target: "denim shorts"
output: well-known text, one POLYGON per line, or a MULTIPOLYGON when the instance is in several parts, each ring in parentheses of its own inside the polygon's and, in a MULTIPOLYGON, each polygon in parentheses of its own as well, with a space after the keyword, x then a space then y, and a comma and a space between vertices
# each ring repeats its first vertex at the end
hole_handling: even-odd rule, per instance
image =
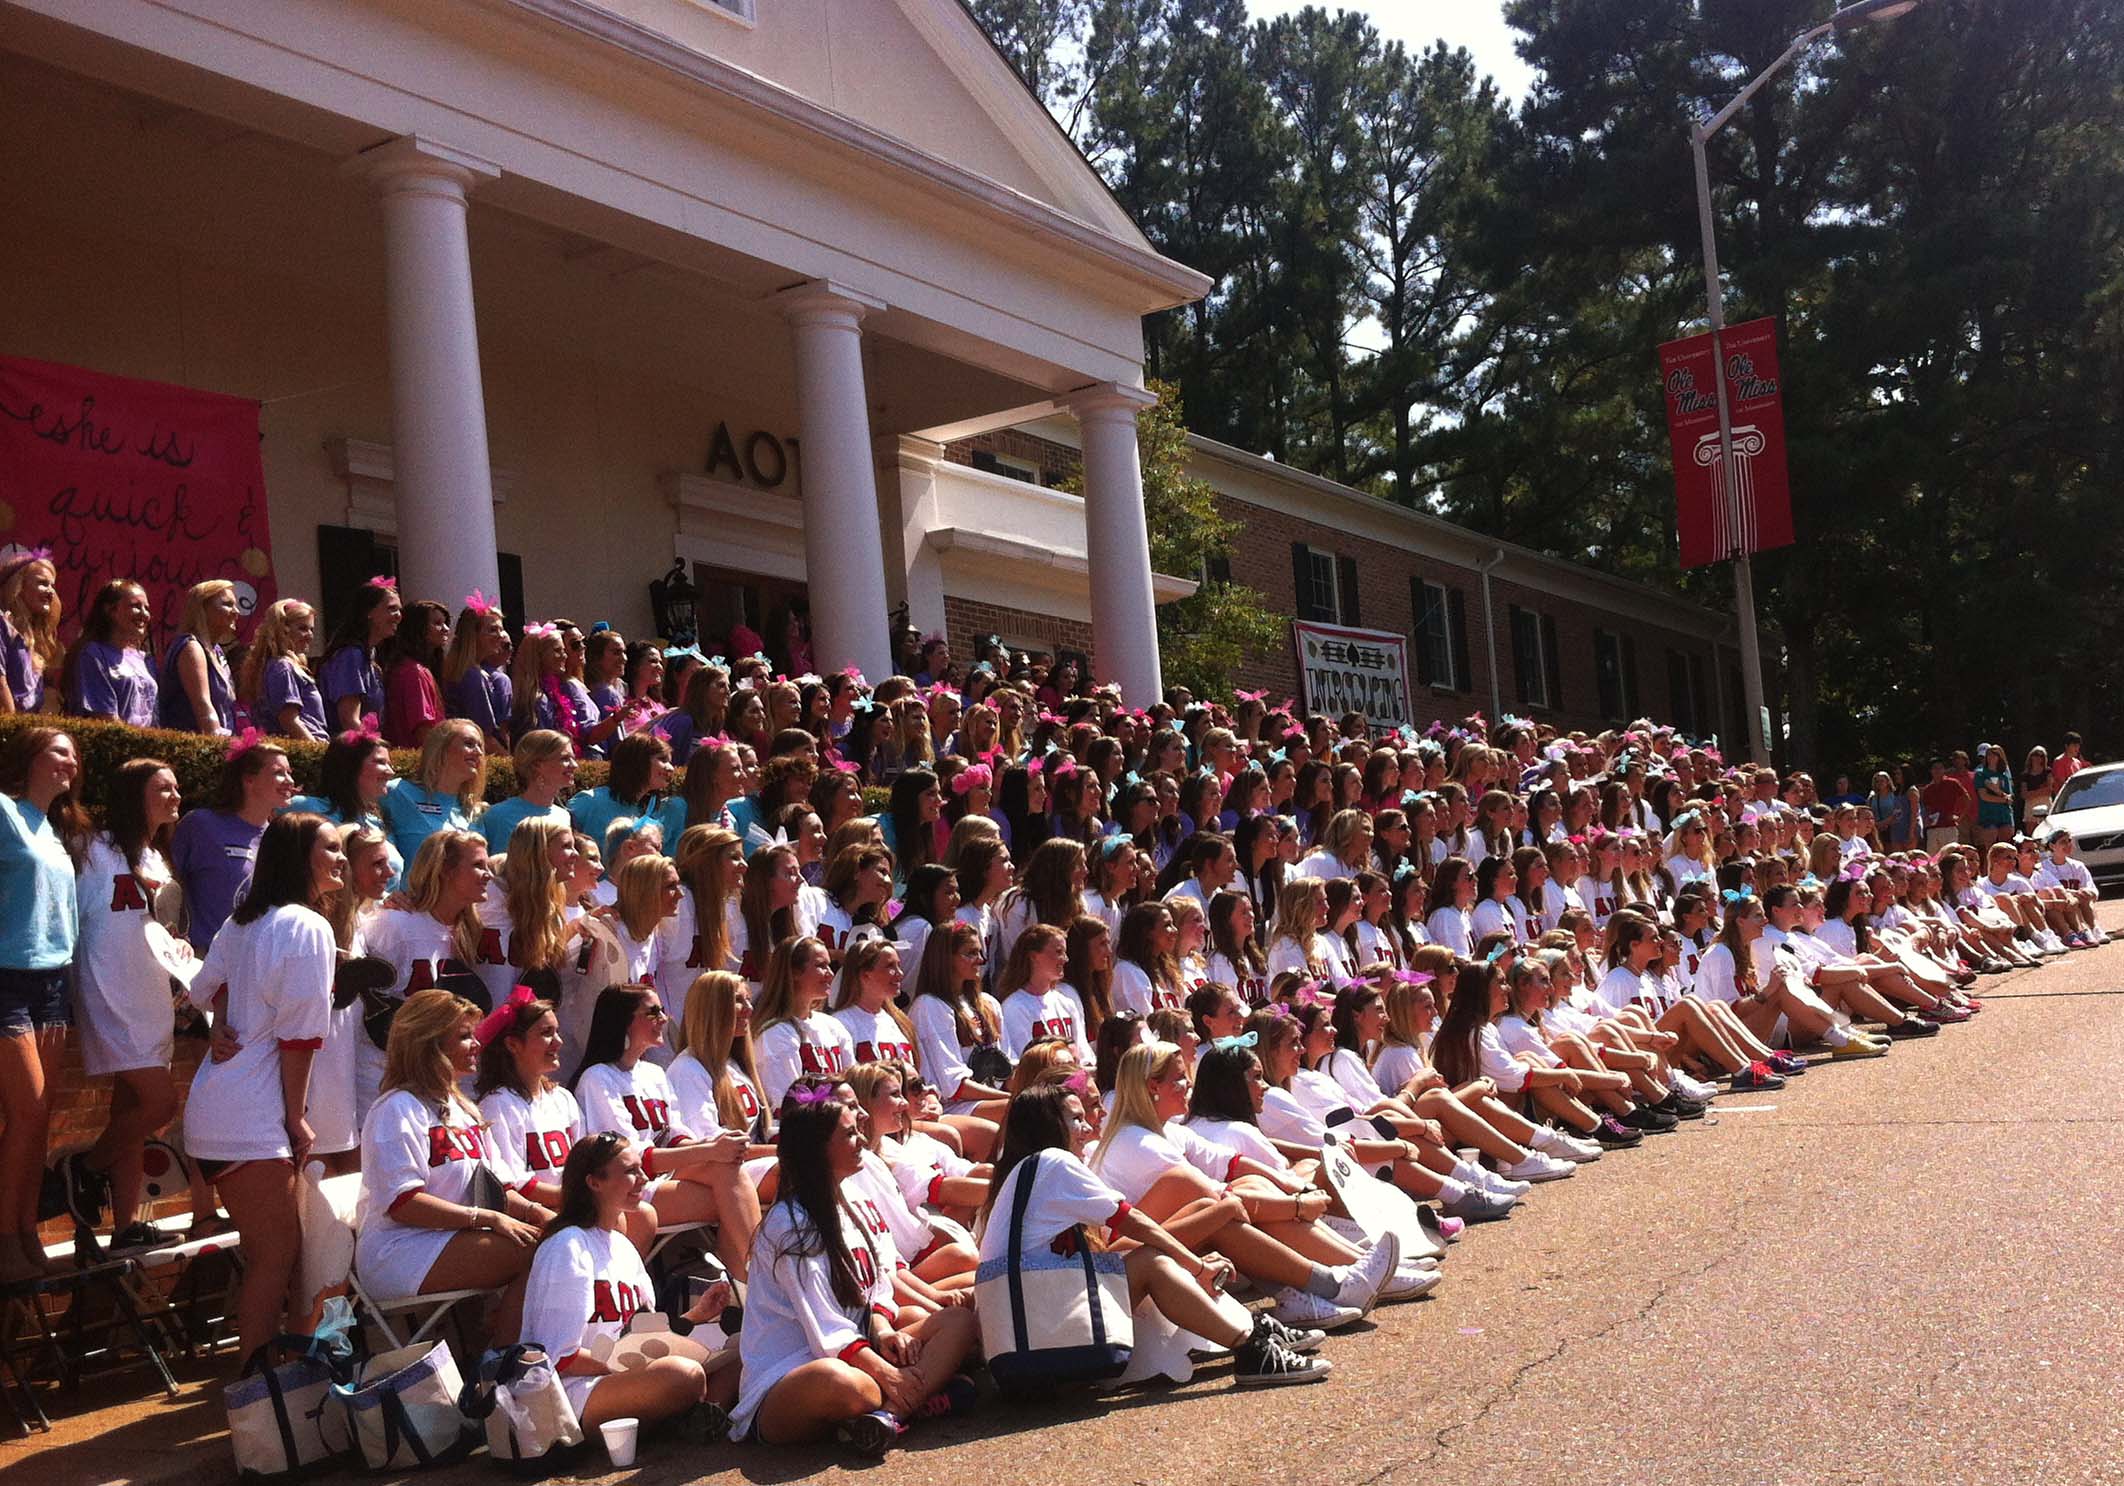
POLYGON ((25 1036, 47 1028, 64 1028, 71 1024, 69 1004, 70 972, 66 966, 49 970, 31 970, 0 968, 0 1036, 25 1036))

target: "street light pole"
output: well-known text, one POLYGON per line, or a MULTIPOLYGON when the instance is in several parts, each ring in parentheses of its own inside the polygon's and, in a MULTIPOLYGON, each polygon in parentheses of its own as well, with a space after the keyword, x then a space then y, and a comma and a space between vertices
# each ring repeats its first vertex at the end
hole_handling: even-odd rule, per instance
POLYGON ((1864 23, 1894 19, 1915 8, 1922 0, 1859 0, 1835 12, 1829 20, 1800 34, 1773 63, 1756 76, 1718 112, 1691 126, 1691 137, 1706 288, 1707 313, 1713 348, 1714 383, 1719 432, 1718 497, 1738 546, 1732 554, 1749 759, 1758 764, 1770 762, 1762 668, 1751 555, 1741 523, 1733 458, 1731 420, 1722 337, 1724 327, 1721 278, 1717 258, 1707 144, 1765 84, 1823 36, 1864 23))

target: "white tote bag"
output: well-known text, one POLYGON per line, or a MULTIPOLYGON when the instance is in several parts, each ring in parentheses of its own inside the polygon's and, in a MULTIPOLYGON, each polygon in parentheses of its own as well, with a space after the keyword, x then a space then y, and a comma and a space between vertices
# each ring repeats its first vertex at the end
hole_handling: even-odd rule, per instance
POLYGON ((474 1421, 483 1420, 489 1453, 498 1461, 529 1461, 541 1459, 555 1449, 581 1444, 584 1434, 576 1413, 545 1350, 533 1344, 519 1344, 484 1355, 476 1378, 466 1386, 459 1400, 462 1414, 474 1421))
POLYGON ((333 1359, 304 1355, 274 1367, 268 1359, 276 1346, 305 1344, 310 1338, 289 1336, 260 1347, 246 1363, 241 1376, 222 1389, 238 1474, 245 1480, 278 1479, 346 1454, 350 1444, 347 1416, 332 1392, 333 1384, 346 1381, 352 1368, 333 1359))
POLYGON ((353 1385, 333 1385, 347 1411, 351 1433, 366 1463, 374 1470, 403 1470, 453 1462, 466 1455, 479 1438, 460 1408, 461 1377, 446 1341, 431 1340, 379 1354, 361 1365, 353 1385))
POLYGON ((1069 1253, 1059 1253, 1046 1241, 1025 1242, 1024 1219, 1039 1172, 1039 1154, 1025 1159, 1008 1218, 1008 1240, 1005 1254, 978 1267, 974 1301, 991 1372, 1000 1389, 1009 1392, 1031 1392, 1059 1385, 1096 1383, 1120 1376, 1127 1367, 1135 1340, 1124 1256, 1093 1250, 1081 1226, 1070 1229, 1069 1253))

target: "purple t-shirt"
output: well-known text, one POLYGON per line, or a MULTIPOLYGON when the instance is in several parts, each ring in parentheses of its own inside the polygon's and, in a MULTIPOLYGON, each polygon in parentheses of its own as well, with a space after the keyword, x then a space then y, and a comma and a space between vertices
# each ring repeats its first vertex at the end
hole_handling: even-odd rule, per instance
POLYGON ((188 939, 203 956, 213 936, 229 916, 251 874, 263 827, 251 825, 238 815, 209 807, 185 813, 173 833, 169 855, 170 866, 182 888, 189 918, 188 939))
POLYGON ((513 689, 507 672, 476 666, 467 670, 448 690, 446 705, 450 717, 471 720, 486 733, 504 737, 509 736, 513 699, 513 689))
POLYGON ((266 663, 260 685, 260 705, 268 731, 280 733, 280 712, 290 704, 298 706, 297 731, 289 736, 306 737, 316 741, 330 741, 331 728, 318 683, 287 657, 278 657, 266 663))
POLYGON ((225 656, 220 646, 205 646, 196 635, 184 634, 176 639, 165 654, 159 686, 159 710, 162 727, 174 730, 205 733, 220 728, 233 733, 235 714, 231 677, 225 656), (216 716, 211 720, 196 718, 192 703, 177 674, 177 660, 187 647, 200 646, 206 660, 208 701, 216 716))
POLYGON ((28 640, 5 615, 0 615, 0 666, 4 666, 5 677, 18 711, 31 712, 38 710, 44 695, 44 677, 28 640))
POLYGON ((72 715, 109 718, 138 728, 154 728, 158 718, 158 685, 145 653, 132 649, 122 649, 104 642, 85 642, 68 695, 68 710, 72 715))
POLYGON ((385 705, 385 689, 381 671, 362 646, 347 645, 332 653, 326 660, 322 675, 322 691, 331 715, 335 715, 340 698, 350 695, 362 697, 361 712, 381 719, 385 705))

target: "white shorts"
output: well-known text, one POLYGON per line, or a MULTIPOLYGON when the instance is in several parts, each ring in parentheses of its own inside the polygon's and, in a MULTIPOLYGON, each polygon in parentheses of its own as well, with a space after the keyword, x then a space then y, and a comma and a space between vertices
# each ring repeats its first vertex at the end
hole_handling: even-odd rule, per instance
POLYGON ((91 1076, 105 1076, 121 1072, 170 1067, 173 1058, 175 1009, 165 976, 159 983, 114 986, 77 974, 74 987, 73 1022, 79 1036, 84 1069, 91 1076))
POLYGON ((358 1234, 354 1266, 367 1293, 379 1300, 404 1299, 419 1294, 428 1273, 456 1233, 450 1230, 417 1228, 385 1218, 358 1234))

